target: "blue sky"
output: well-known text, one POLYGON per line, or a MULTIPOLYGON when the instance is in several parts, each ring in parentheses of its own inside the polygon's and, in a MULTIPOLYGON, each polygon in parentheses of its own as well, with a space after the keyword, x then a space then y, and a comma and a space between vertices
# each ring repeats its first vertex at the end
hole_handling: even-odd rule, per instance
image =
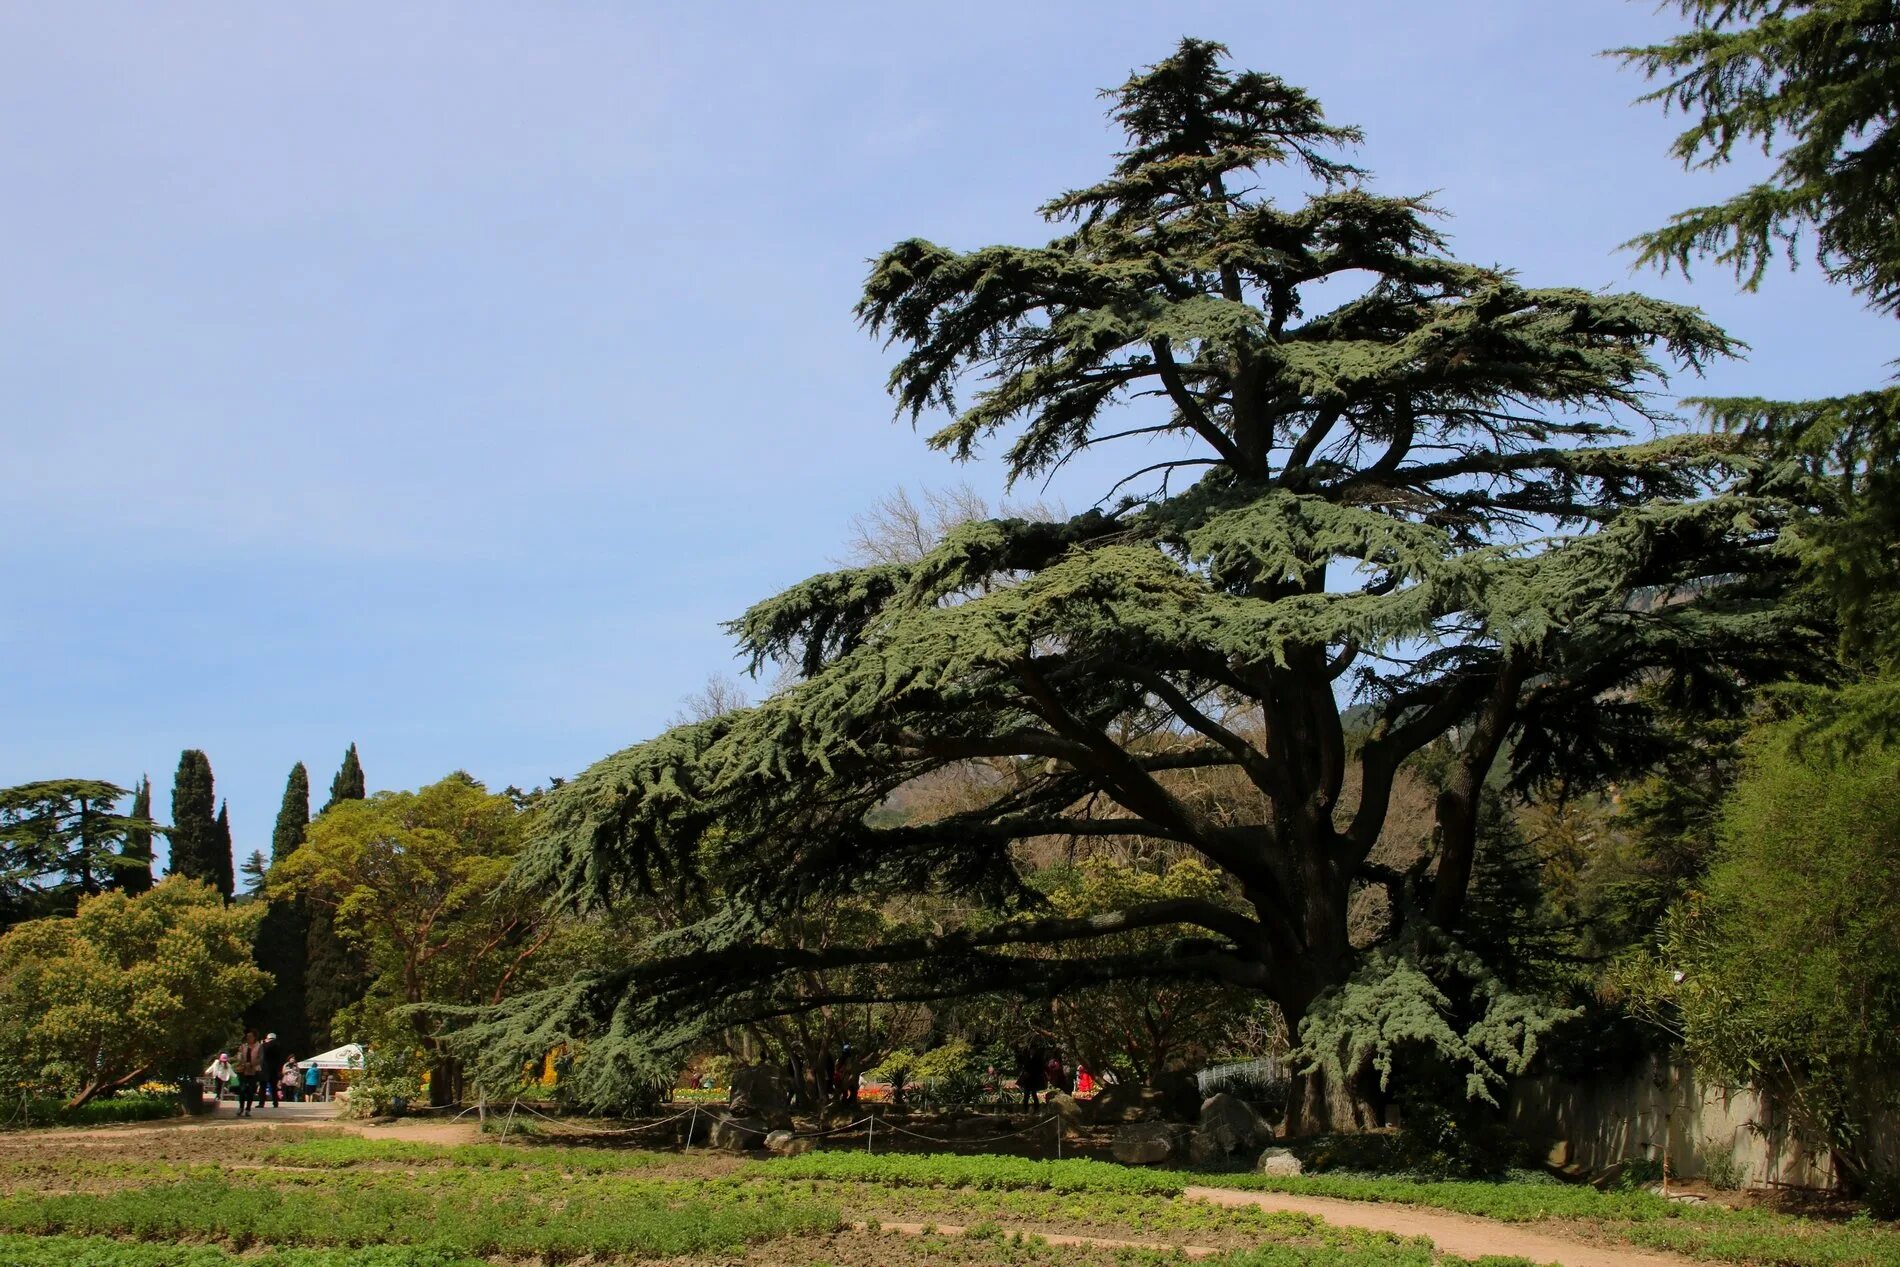
MULTIPOLYGON (((1387 192, 1435 191, 1461 257, 1516 267, 1530 283, 1631 287, 1700 304, 1754 350, 1689 389, 1795 396, 1866 386, 1884 377, 1890 329, 1807 268, 1740 296, 1725 275, 1634 276, 1616 244, 1740 178, 1682 173, 1665 153, 1673 122, 1632 101, 1643 84, 1595 50, 1666 33, 1671 17, 1627 0, 1336 0, 1332 3, 641 4, 580 2, 96 5, 0 7, 0 428, 7 494, 0 500, 2 784, 66 775, 155 781, 161 816, 179 749, 204 747, 231 806, 239 856, 265 846, 287 768, 303 759, 321 795, 347 743, 359 743, 372 788, 416 786, 461 766, 496 785, 542 782, 652 733, 710 674, 735 668, 719 622, 838 556, 852 516, 898 485, 999 484, 993 464, 954 468, 891 417, 882 388, 890 359, 849 315, 869 257, 908 235, 962 247, 1047 237, 1034 206, 1103 172, 1116 141, 1094 95, 1190 34, 1227 41, 1240 64, 1281 74, 1369 133, 1359 157, 1387 192)), ((1106 487, 1096 466, 1052 490, 1077 509, 1106 487)))

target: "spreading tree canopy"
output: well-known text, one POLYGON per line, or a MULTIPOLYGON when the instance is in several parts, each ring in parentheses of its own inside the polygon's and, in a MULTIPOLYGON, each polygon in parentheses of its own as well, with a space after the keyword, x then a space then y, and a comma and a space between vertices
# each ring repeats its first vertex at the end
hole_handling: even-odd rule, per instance
MULTIPOLYGON (((135 839, 142 834, 147 841, 155 826, 135 805, 133 814, 119 814, 117 806, 129 793, 123 788, 106 781, 68 778, 39 781, 0 789, 0 910, 10 906, 29 913, 70 912, 78 897, 95 895, 120 885, 122 877, 134 880, 140 864, 134 855, 135 839)), ((144 873, 149 888, 149 845, 144 873)))
POLYGON ((964 459, 999 437, 1011 481, 1047 476, 1084 451, 1144 441, 1151 447, 1090 511, 1056 522, 992 518, 956 527, 922 557, 823 573, 751 609, 731 627, 755 667, 788 662, 798 679, 757 706, 675 729, 605 759, 551 794, 521 876, 581 906, 707 884, 719 897, 706 918, 657 940, 641 963, 536 995, 484 1033, 505 1059, 559 1034, 610 1053, 816 1002, 791 984, 814 969, 881 963, 880 996, 924 998, 1003 990, 1040 994, 1131 978, 1204 980, 1264 992, 1296 1023, 1360 964, 1347 906, 1363 885, 1390 890, 1393 938, 1410 921, 1455 926, 1467 895, 1482 786, 1500 761, 1517 785, 1586 780, 1650 756, 1652 701, 1712 697, 1779 673, 1815 636, 1778 609, 1777 503, 1751 490, 1752 457, 1738 442, 1678 430, 1652 397, 1667 371, 1728 354, 1732 342, 1695 310, 1631 294, 1544 287, 1452 257, 1425 200, 1374 192, 1342 152, 1360 133, 1327 121, 1312 96, 1268 74, 1231 72, 1219 44, 1190 40, 1109 95, 1129 144, 1103 182, 1057 196, 1043 211, 1065 229, 1045 245, 957 250, 918 239, 898 243, 873 264, 858 315, 902 351, 889 384, 903 414, 948 413, 931 445, 964 459), (1168 841, 1218 871, 1233 900, 1177 895, 1080 916, 1052 912, 1020 872, 1020 845, 1040 837, 1168 841), (872 945, 789 946, 771 934, 789 915, 841 894, 952 897, 934 923, 872 945), (1403 761, 1433 742, 1451 746, 1429 866, 1402 875, 1372 861, 1403 761), (979 758, 1008 770, 987 803, 924 823, 871 814, 911 780, 979 758), (1235 822, 1191 795, 1193 776, 1214 766, 1238 771, 1258 794, 1259 811, 1235 822), (1127 932, 1173 930, 1159 947, 1127 932))
MULTIPOLYGON (((1778 245, 1792 253, 1808 231, 1831 278, 1851 285, 1877 312, 1900 314, 1900 17, 1891 0, 1676 0, 1691 29, 1661 44, 1618 51, 1662 83, 1649 97, 1683 113, 1688 121, 1673 150, 1687 165, 1717 167, 1728 163, 1738 143, 1758 144, 1775 159, 1772 175, 1721 203, 1684 210, 1668 225, 1637 240, 1645 262, 1685 268, 1699 256, 1732 266, 1747 287, 1757 286, 1778 245)), ((1808 518, 1785 541, 1821 594, 1838 609, 1844 659, 1870 674, 1836 693, 1807 693, 1803 706, 1820 723, 1814 728, 1849 748, 1896 737, 1900 703, 1900 451, 1900 389, 1891 386, 1808 402, 1726 397, 1697 402, 1716 427, 1775 452, 1788 478, 1807 482, 1822 513, 1808 518)))

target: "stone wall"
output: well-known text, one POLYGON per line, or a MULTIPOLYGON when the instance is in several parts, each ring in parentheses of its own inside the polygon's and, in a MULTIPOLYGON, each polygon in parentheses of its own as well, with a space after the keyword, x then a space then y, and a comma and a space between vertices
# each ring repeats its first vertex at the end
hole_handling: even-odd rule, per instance
MULTIPOLYGON (((1577 1083, 1547 1076, 1519 1081, 1507 1106, 1514 1131, 1549 1151, 1550 1163, 1580 1174, 1604 1174, 1632 1160, 1660 1161, 1667 1150, 1671 1177, 1706 1178, 1712 1158, 1733 1157, 1745 1186, 1832 1187, 1834 1177, 1829 1157, 1811 1155, 1799 1146, 1773 1102, 1749 1089, 1720 1086, 1699 1078, 1691 1070, 1653 1059, 1633 1071, 1577 1083)), ((1887 1114, 1876 1133, 1887 1153, 1900 1154, 1900 1114, 1887 1114)), ((1900 1165, 1899 1155, 1887 1158, 1889 1165, 1900 1165)))

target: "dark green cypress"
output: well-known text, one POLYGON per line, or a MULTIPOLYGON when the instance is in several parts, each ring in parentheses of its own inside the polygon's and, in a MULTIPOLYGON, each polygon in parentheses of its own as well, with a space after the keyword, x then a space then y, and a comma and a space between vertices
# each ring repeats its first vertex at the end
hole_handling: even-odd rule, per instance
MULTIPOLYGON (((140 895, 152 888, 153 830, 147 826, 133 828, 127 834, 122 854, 125 863, 117 870, 119 887, 129 895, 140 895)), ((152 801, 149 777, 142 775, 135 792, 130 818, 145 823, 150 823, 152 801)))
MULTIPOLYGON (((255 962, 274 979, 265 994, 247 1014, 247 1023, 261 1032, 276 1031, 290 1050, 299 1054, 316 1054, 309 1041, 309 1027, 306 1012, 306 988, 310 919, 303 901, 272 900, 260 925, 254 948, 255 962)), ((271 864, 283 863, 305 841, 310 814, 308 773, 300 761, 291 769, 272 835, 271 864)))
POLYGON ((222 868, 217 864, 218 852, 223 839, 214 810, 216 803, 213 776, 208 758, 202 750, 190 749, 181 753, 172 794, 172 826, 167 830, 171 854, 169 873, 187 876, 212 885, 228 898, 232 888, 228 844, 222 868))
MULTIPOLYGON (((318 908, 309 910, 305 983, 305 1010, 311 1041, 319 1047, 329 1047, 348 1040, 348 1036, 333 1033, 331 1027, 334 1016, 342 1008, 361 999, 368 987, 368 968, 360 951, 343 942, 336 932, 328 911, 318 908)), ((323 812, 327 812, 342 801, 366 799, 366 781, 356 746, 352 741, 334 778, 323 812)))
POLYGON ((332 782, 329 799, 323 808, 327 810, 344 800, 366 798, 366 785, 356 746, 352 741, 348 748, 338 772, 332 782))
POLYGON ((235 891, 234 852, 232 834, 228 816, 228 802, 221 802, 215 823, 214 852, 213 863, 217 870, 216 882, 223 896, 229 901, 235 891))

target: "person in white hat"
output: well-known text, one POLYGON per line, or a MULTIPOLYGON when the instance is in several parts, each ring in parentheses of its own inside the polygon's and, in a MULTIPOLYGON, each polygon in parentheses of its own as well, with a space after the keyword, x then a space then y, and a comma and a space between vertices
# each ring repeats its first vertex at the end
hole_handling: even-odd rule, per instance
POLYGON ((237 1074, 230 1062, 228 1052, 221 1051, 206 1069, 205 1074, 213 1080, 214 1102, 221 1101, 227 1087, 237 1074))

